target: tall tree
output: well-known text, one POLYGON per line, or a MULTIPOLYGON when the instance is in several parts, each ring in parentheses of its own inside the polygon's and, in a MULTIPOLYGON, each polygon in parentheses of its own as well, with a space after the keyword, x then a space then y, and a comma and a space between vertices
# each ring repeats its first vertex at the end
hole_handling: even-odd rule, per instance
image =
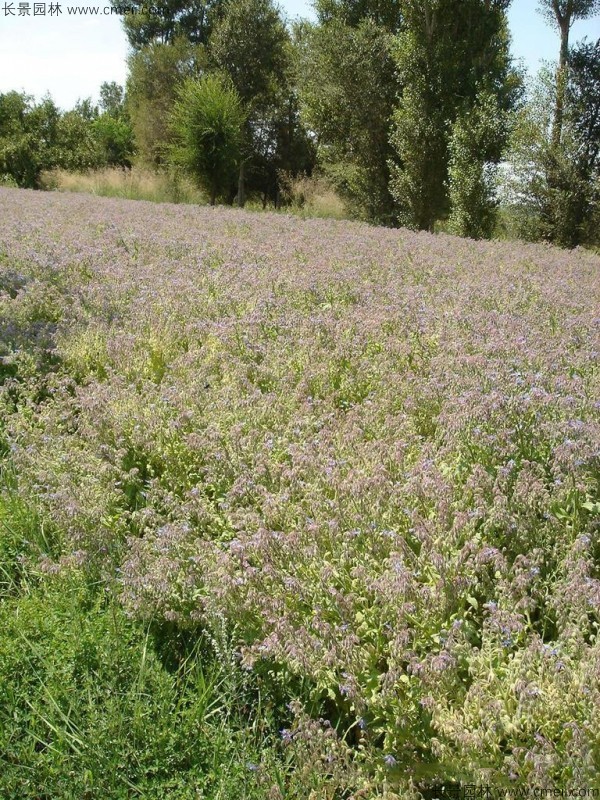
POLYGON ((159 166, 166 162, 168 146, 172 139, 172 131, 169 124, 169 116, 175 102, 177 89, 187 77, 197 76, 202 72, 204 53, 203 49, 183 39, 179 39, 170 44, 153 43, 132 54, 129 59, 129 74, 127 82, 127 99, 126 108, 129 115, 140 160, 148 165, 159 166))
POLYGON ((395 218, 394 201, 389 190, 390 173, 388 164, 394 155, 389 139, 390 122, 396 98, 397 86, 391 52, 392 35, 386 28, 369 19, 363 19, 356 25, 347 24, 344 14, 339 13, 317 25, 305 24, 297 29, 297 71, 302 113, 308 127, 315 135, 319 164, 342 196, 356 217, 382 224, 391 224, 395 218))
POLYGON ((539 0, 539 8, 541 12, 550 23, 558 28, 560 35, 560 43, 559 58, 556 76, 556 90, 553 125, 552 130, 552 142, 554 146, 560 146, 564 112, 565 97, 568 81, 569 41, 570 30, 575 21, 592 16, 600 11, 600 0, 539 0))
POLYGON ((593 44, 584 42, 569 51, 568 83, 566 87, 560 144, 556 146, 554 134, 557 83, 555 74, 544 70, 540 75, 528 103, 521 113, 513 135, 506 191, 509 207, 516 216, 518 231, 525 238, 546 240, 565 247, 573 247, 584 242, 598 242, 600 226, 600 40, 593 44))
POLYGON ((246 117, 246 112, 238 93, 228 78, 215 74, 207 74, 199 80, 189 79, 180 87, 172 118, 175 140, 171 148, 171 155, 175 163, 186 168, 209 194, 211 205, 215 204, 217 198, 226 194, 231 180, 237 169, 242 156, 243 128, 246 117))
POLYGON ((59 167, 67 171, 80 172, 97 168, 107 163, 103 149, 96 134, 95 126, 98 116, 90 116, 88 106, 78 103, 73 110, 68 111, 61 115, 57 123, 55 140, 51 158, 53 167, 59 167))
POLYGON ((128 113, 125 92, 122 86, 113 81, 101 83, 99 92, 101 113, 92 126, 105 163, 111 166, 131 167, 135 147, 130 118, 128 113))
POLYGON ((259 171, 268 167, 278 155, 278 125, 283 103, 290 100, 291 88, 289 84, 290 36, 278 9, 271 0, 227 0, 222 9, 222 16, 216 23, 210 39, 209 50, 210 65, 229 76, 247 110, 245 153, 240 165, 237 199, 240 206, 244 205, 247 180, 254 176, 247 171, 253 167, 259 171))
POLYGON ((315 7, 319 23, 326 24, 334 20, 351 27, 358 27, 363 21, 368 20, 389 32, 397 32, 400 26, 402 18, 402 9, 404 0, 316 0, 315 7))
MULTIPOLYGON (((391 137, 398 161, 392 168, 392 190, 400 209, 399 218, 401 223, 414 228, 432 230, 436 219, 449 214, 448 175, 452 130, 459 117, 468 115, 482 94, 495 96, 499 110, 508 109, 516 102, 520 82, 511 65, 506 14, 511 0, 406 0, 402 7, 403 15, 402 28, 396 40, 395 57, 401 92, 391 137)), ((489 156, 498 161, 503 141, 499 135, 495 152, 489 156)))
POLYGON ((498 106, 497 97, 487 91, 478 95, 473 106, 459 115, 453 127, 449 143, 449 195, 450 205, 449 230, 455 234, 477 239, 491 237, 495 226, 497 206, 496 193, 497 153, 497 142, 505 138, 507 127, 507 115, 498 106))
POLYGON ((595 43, 584 41, 571 50, 569 77, 566 97, 574 133, 579 145, 579 160, 583 174, 592 179, 600 176, 600 37, 595 43))
POLYGON ((195 44, 205 45, 209 38, 213 17, 222 0, 166 0, 160 4, 160 14, 155 13, 144 0, 110 0, 113 7, 127 11, 123 16, 123 26, 130 45, 134 52, 153 44, 172 44, 180 38, 195 44))
POLYGON ((99 93, 100 97, 100 107, 103 113, 109 115, 115 119, 123 118, 126 114, 125 105, 125 92, 123 87, 114 81, 109 82, 103 82, 100 87, 99 93))

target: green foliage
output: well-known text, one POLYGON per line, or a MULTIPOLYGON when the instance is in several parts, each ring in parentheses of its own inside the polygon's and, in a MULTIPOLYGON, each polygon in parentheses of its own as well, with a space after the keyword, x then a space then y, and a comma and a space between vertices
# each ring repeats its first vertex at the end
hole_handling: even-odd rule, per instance
POLYGON ((474 106, 456 119, 449 144, 450 157, 449 168, 449 195, 451 210, 449 221, 449 230, 458 235, 474 238, 489 238, 493 232, 496 220, 495 175, 494 164, 489 159, 493 158, 498 137, 503 137, 506 126, 506 117, 498 107, 496 98, 488 93, 479 96, 474 106))
POLYGON ((186 633, 162 622, 139 623, 126 615, 113 586, 97 584, 77 564, 77 558, 61 558, 61 542, 7 484, 5 473, 0 501, 0 796, 5 800, 66 800, 144 797, 150 800, 195 800, 200 797, 210 800, 281 798, 304 800, 307 786, 321 793, 348 781, 333 761, 319 769, 320 749, 329 745, 317 725, 309 742, 300 742, 282 753, 271 702, 261 699, 270 692, 240 670, 225 639, 195 630, 186 633))
POLYGON ((102 113, 97 115, 92 124, 93 133, 102 154, 102 163, 107 166, 118 166, 131 167, 135 148, 132 128, 127 110, 124 88, 115 82, 104 82, 100 88, 100 106, 102 113))
POLYGON ((364 19, 355 28, 336 18, 319 26, 305 24, 297 30, 297 72, 302 113, 308 127, 317 134, 319 164, 352 211, 354 216, 387 225, 394 220, 394 202, 389 190, 390 173, 388 163, 394 154, 388 140, 390 119, 395 101, 396 83, 390 50, 391 38, 386 29, 364 19))
POLYGON ((204 59, 202 49, 182 39, 178 39, 171 44, 153 43, 130 55, 126 108, 130 118, 138 156, 142 164, 154 166, 163 165, 167 159, 168 148, 172 142, 172 133, 169 123, 169 118, 176 100, 178 88, 185 79, 199 75, 204 59))
POLYGON ((505 185, 509 204, 519 218, 518 233, 525 238, 546 240, 567 247, 597 241, 600 195, 600 154, 598 121, 600 108, 600 78, 598 64, 600 44, 590 45, 584 43, 572 51, 561 128, 561 139, 557 145, 555 137, 556 80, 549 71, 541 73, 525 108, 519 115, 511 140, 510 160, 511 171, 505 185))
POLYGON ((36 105, 31 97, 17 92, 10 92, 0 95, 0 174, 7 175, 20 187, 33 188, 37 186, 41 171, 51 166, 57 139, 57 130, 61 114, 50 98, 45 98, 41 103, 36 105))
POLYGON ((181 800, 234 797, 260 798, 258 782, 247 764, 258 761, 253 733, 235 724, 233 698, 228 698, 222 670, 203 655, 201 641, 171 668, 162 663, 155 635, 128 620, 118 605, 87 585, 76 572, 55 578, 46 577, 44 584, 3 604, 0 610, 0 689, 3 698, 0 707, 0 795, 6 800, 62 800, 142 797, 181 800))
POLYGON ((205 45, 208 40, 214 18, 219 12, 222 0, 200 0, 190 3, 185 0, 170 0, 160 5, 160 14, 152 13, 152 7, 139 0, 110 0, 113 7, 119 10, 126 9, 123 19, 123 26, 131 48, 136 52, 155 44, 172 45, 178 40, 185 40, 195 44, 205 45))
POLYGON ((580 43, 571 51, 569 65, 569 80, 567 88, 567 99, 570 121, 574 135, 580 147, 579 159, 582 172, 590 177, 595 173, 600 173, 600 38, 594 43, 584 41, 580 43))
POLYGON ((291 40, 280 12, 271 0, 232 0, 224 4, 220 18, 216 23, 209 44, 209 53, 211 66, 229 77, 247 110, 242 168, 239 178, 238 193, 238 204, 243 206, 246 192, 260 192, 265 201, 269 197, 278 203, 280 184, 278 173, 283 170, 295 175, 312 167, 311 148, 304 130, 300 124, 298 105, 292 84, 291 65, 291 40))
POLYGON ((594 15, 600 11, 600 2, 597 0, 538 0, 538 5, 541 12, 550 23, 559 27, 563 20, 568 23, 570 27, 573 22, 578 19, 584 19, 594 15))
POLYGON ((104 163, 104 159, 101 146, 95 134, 95 128, 96 122, 86 118, 76 110, 71 110, 62 115, 57 125, 57 134, 54 155, 49 166, 62 168, 71 171, 82 171, 99 167, 104 163))
POLYGON ((133 130, 127 121, 115 117, 105 112, 92 123, 92 131, 100 151, 103 164, 110 166, 131 166, 134 151, 133 130))
POLYGON ((526 220, 521 232, 533 238, 542 238, 569 247, 594 239, 593 229, 597 226, 599 197, 597 160, 598 150, 598 110, 600 106, 600 75, 599 71, 600 41, 594 45, 582 43, 573 53, 569 49, 569 36, 573 22, 592 16, 600 11, 599 0, 540 0, 539 8, 550 24, 559 29, 560 47, 557 67, 553 80, 545 74, 545 102, 551 103, 552 117, 549 121, 547 112, 536 110, 530 115, 534 120, 522 124, 513 145, 514 161, 516 165, 517 179, 521 183, 518 204, 521 218, 526 220), (536 150, 538 157, 533 172, 525 159, 528 151, 536 150), (533 211, 533 220, 529 224, 525 216, 533 211), (522 135, 528 126, 530 130, 530 137, 522 135))
POLYGON ((18 184, 15 178, 10 174, 6 173, 2 173, 0 176, 0 186, 11 188, 18 188, 18 184))
POLYGON ((175 163, 188 169, 208 193, 212 205, 227 192, 241 160, 243 137, 242 128, 247 119, 246 111, 236 90, 224 77, 217 74, 209 74, 198 80, 189 79, 182 85, 174 111, 172 121, 176 142, 172 150, 172 158, 175 163))
POLYGON ((394 0, 317 0, 315 7, 320 23, 327 23, 336 20, 345 25, 356 27, 366 20, 370 20, 376 25, 390 32, 396 32, 401 23, 402 15, 402 3, 394 0))
POLYGON ((434 222, 444 213, 446 206, 444 191, 446 142, 442 115, 433 98, 428 97, 429 92, 426 88, 406 85, 398 108, 394 114, 394 125, 390 139, 401 165, 390 163, 391 174, 390 189, 399 204, 398 219, 402 226, 432 231, 434 222))
MULTIPOLYGON (((518 98, 519 79, 510 66, 506 14, 510 0, 497 0, 483 4, 477 0, 466 0, 460 4, 447 0, 424 3, 409 0, 403 8, 403 26, 397 38, 394 54, 402 91, 391 136, 398 163, 393 169, 392 192, 399 206, 401 223, 413 228, 433 230, 435 220, 449 214, 448 177, 452 128, 459 116, 469 114, 481 91, 494 95, 498 109, 509 110, 518 98)), ((499 161, 504 142, 503 135, 498 135, 494 152, 486 155, 492 161, 499 161)))
POLYGON ((215 68, 227 74, 242 100, 251 112, 270 105, 280 85, 284 83, 288 59, 287 47, 289 36, 279 12, 270 0, 229 0, 223 8, 222 15, 216 25, 210 40, 210 59, 215 68))
POLYGON ((49 96, 37 104, 28 96, 13 92, 0 96, 0 175, 9 176, 10 182, 18 186, 36 188, 41 185, 41 173, 56 168, 71 171, 84 171, 111 164, 125 165, 130 163, 133 147, 131 129, 124 118, 117 119, 105 114, 99 115, 96 107, 86 100, 78 102, 73 110, 61 113, 49 96))
POLYGON ((103 112, 116 120, 126 116, 125 95, 123 87, 113 81, 111 82, 102 82, 99 92, 100 96, 100 105, 103 112))
POLYGON ((566 97, 567 87, 569 79, 569 43, 570 31, 574 22, 590 17, 600 11, 600 0, 539 0, 538 9, 552 26, 558 29, 560 36, 560 47, 555 79, 554 111, 552 125, 552 144, 555 151, 560 148, 562 136, 566 97))

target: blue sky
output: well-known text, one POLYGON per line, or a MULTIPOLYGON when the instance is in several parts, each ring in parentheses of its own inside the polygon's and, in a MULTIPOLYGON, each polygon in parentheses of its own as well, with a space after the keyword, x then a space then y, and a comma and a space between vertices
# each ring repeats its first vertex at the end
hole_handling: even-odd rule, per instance
MULTIPOLYGON (((39 98, 48 90, 60 107, 71 108, 78 98, 91 96, 97 99, 99 85, 105 80, 125 81, 127 44, 119 18, 112 16, 87 17, 83 15, 67 15, 67 6, 99 2, 101 8, 109 5, 109 0, 58 0, 62 9, 61 16, 33 16, 33 0, 30 1, 31 17, 18 16, 19 0, 12 1, 17 16, 6 16, 5 3, 10 4, 11 0, 0 0, 0 92, 13 89, 22 90, 39 98)), ((534 73, 542 60, 554 60, 558 49, 558 36, 536 12, 537 0, 513 0, 510 17, 514 56, 522 60, 530 72, 534 73)), ((572 30, 572 42, 585 36, 594 40, 600 37, 600 16, 591 20, 577 23, 572 30)), ((302 0, 287 0, 281 3, 288 17, 311 16, 311 4, 302 0)), ((45 2, 46 12, 50 5, 45 2)))

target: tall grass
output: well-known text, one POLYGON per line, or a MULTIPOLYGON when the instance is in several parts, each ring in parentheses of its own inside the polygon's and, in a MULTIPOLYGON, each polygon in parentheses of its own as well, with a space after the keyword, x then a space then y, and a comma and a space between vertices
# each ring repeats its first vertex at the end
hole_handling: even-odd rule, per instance
POLYGON ((58 169, 45 173, 42 177, 42 187, 51 190, 86 193, 101 196, 174 203, 206 204, 207 200, 205 194, 195 187, 190 179, 175 172, 158 172, 140 167, 129 169, 110 167, 80 174, 58 169))
MULTIPOLYGON (((208 201, 206 195, 194 185, 190 179, 177 172, 158 172, 142 167, 133 167, 132 169, 108 168, 82 173, 69 172, 59 169, 46 172, 42 177, 42 188, 56 191, 85 193, 95 195, 147 201, 206 205, 208 201)), ((284 205, 281 211, 306 218, 348 219, 350 215, 342 199, 322 176, 304 176, 285 178, 282 194, 284 205)), ((250 197, 246 205, 247 209, 252 211, 273 210, 272 204, 265 206, 261 200, 250 197)))
POLYGON ((312 217, 336 219, 350 219, 350 214, 343 200, 328 181, 321 174, 310 176, 302 175, 295 177, 283 175, 283 196, 286 204, 285 210, 303 217, 312 217))
POLYGON ((254 700, 251 722, 245 719, 246 704, 253 701, 241 674, 199 631, 184 635, 162 624, 137 623, 126 616, 118 600, 71 562, 60 571, 44 569, 44 556, 57 555, 35 511, 18 500, 5 476, 0 481, 0 797, 4 800, 100 800, 134 798, 183 800, 236 798, 258 800, 285 778, 286 766, 278 753, 266 710, 254 700))

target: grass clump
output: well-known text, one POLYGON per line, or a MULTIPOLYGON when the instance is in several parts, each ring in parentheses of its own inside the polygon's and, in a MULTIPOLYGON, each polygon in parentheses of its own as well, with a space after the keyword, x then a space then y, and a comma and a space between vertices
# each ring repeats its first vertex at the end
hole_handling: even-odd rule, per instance
MULTIPOLYGON (((158 655, 154 636, 126 617, 118 604, 87 584, 78 571, 54 577, 5 601, 0 610, 0 691, 3 699, 0 708, 0 794, 5 800, 93 798, 189 798, 262 797, 256 775, 256 743, 233 717, 221 668, 203 656, 200 644, 174 667, 167 668, 158 655)), ((12 554, 2 551, 3 568, 12 554)))
POLYGON ((207 198, 190 180, 176 173, 158 172, 138 167, 123 169, 115 167, 108 167, 103 169, 81 173, 70 172, 59 169, 46 173, 41 180, 43 188, 67 192, 77 192, 109 197, 158 202, 193 204, 206 204, 207 198))

